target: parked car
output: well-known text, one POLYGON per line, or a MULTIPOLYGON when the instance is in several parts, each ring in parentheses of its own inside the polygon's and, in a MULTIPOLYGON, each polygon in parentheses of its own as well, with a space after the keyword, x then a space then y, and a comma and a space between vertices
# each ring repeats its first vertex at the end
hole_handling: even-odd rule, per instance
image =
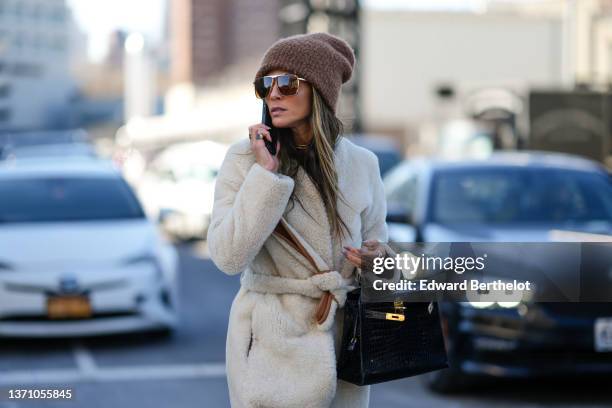
POLYGON ((175 250, 161 238, 154 223, 148 219, 134 193, 113 164, 104 160, 84 157, 28 159, 0 162, 0 275, 0 337, 50 337, 85 336, 155 330, 170 331, 177 325, 177 286, 178 258, 175 250))
POLYGON ((74 143, 70 144, 52 144, 29 146, 24 146, 8 148, 3 149, 2 155, 0 156, 0 160, 10 160, 28 158, 61 157, 67 157, 82 156, 94 158, 99 156, 93 145, 84 143, 74 143))
POLYGON ((73 130, 39 131, 8 133, 0 134, 0 160, 13 160, 17 158, 29 158, 57 156, 65 157, 70 156, 80 156, 97 157, 99 156, 94 146, 90 143, 88 134, 84 130, 78 129, 73 130))
POLYGON ((174 237, 183 240, 194 239, 205 239, 213 207, 215 181, 218 171, 229 146, 210 141, 199 141, 172 145, 164 150, 152 160, 138 184, 138 193, 148 214, 153 218, 158 219, 164 230, 174 237))
MULTIPOLYGON (((489 159, 449 161, 430 159, 417 159, 401 164, 385 177, 390 240, 397 242, 551 242, 551 231, 559 230, 612 236, 612 181, 606 170, 597 163, 571 155, 537 152, 515 152, 511 153, 494 153, 489 159)), ((432 390, 443 392, 455 391, 468 383, 474 374, 500 377, 525 377, 554 374, 558 375, 596 373, 612 375, 612 303, 553 303, 521 302, 510 306, 494 303, 486 305, 466 302, 440 302, 440 310, 451 368, 424 375, 423 379, 432 390), (608 339, 595 336, 595 324, 607 325, 608 339)))

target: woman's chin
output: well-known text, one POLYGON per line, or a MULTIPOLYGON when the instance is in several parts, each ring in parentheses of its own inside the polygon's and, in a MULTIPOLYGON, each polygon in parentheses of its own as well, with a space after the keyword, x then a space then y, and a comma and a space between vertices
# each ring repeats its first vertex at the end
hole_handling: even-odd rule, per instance
POLYGON ((279 128, 287 128, 292 127, 292 123, 289 121, 278 118, 276 119, 273 118, 272 123, 274 127, 279 128))

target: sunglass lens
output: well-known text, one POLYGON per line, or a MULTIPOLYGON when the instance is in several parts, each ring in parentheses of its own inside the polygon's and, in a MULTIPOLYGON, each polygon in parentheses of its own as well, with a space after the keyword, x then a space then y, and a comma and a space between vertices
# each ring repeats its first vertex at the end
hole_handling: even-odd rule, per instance
POLYGON ((273 78, 267 76, 265 77, 261 77, 256 79, 254 83, 255 91, 257 97, 262 99, 265 98, 268 94, 272 86, 273 80, 273 78))
POLYGON ((280 93, 284 95, 294 95, 297 93, 299 81, 297 77, 293 75, 282 75, 277 77, 277 82, 278 88, 280 93))

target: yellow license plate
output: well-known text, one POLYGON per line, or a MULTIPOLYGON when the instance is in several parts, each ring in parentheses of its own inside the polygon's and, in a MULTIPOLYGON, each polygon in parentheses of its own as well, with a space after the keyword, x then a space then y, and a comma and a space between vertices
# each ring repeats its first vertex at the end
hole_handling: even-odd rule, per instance
POLYGON ((50 319, 82 318, 88 318, 92 316, 92 312, 91 305, 88 298, 84 296, 54 296, 47 299, 47 314, 50 319))

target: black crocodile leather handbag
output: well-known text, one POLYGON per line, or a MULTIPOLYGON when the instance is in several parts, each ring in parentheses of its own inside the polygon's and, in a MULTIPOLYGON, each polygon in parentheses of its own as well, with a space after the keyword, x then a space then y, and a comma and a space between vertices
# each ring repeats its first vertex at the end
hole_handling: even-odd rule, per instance
POLYGON ((337 370, 338 378, 357 385, 368 385, 412 376, 448 367, 447 359, 437 302, 409 302, 398 300, 391 302, 366 303, 361 301, 361 287, 347 293, 347 298, 344 308, 344 319, 341 350, 338 357, 337 370))

